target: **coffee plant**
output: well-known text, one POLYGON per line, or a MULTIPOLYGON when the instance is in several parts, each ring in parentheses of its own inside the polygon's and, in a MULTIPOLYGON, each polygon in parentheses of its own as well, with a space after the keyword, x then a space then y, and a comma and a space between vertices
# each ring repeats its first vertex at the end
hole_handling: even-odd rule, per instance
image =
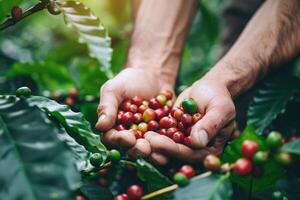
MULTIPOLYGON (((128 1, 110 0, 105 7, 112 15, 106 18, 106 25, 92 11, 87 5, 93 5, 92 1, 39 0, 5 0, 0 2, 0 184, 0 199, 17 200, 53 199, 72 200, 115 200, 154 199, 187 200, 246 199, 284 199, 295 200, 300 198, 299 166, 300 144, 299 134, 300 124, 298 114, 300 110, 300 63, 298 59, 285 64, 290 70, 274 72, 255 86, 254 93, 248 109, 247 125, 236 129, 220 157, 210 154, 201 162, 191 164, 172 159, 167 166, 157 166, 147 159, 139 156, 135 159, 128 156, 125 149, 111 149, 101 142, 102 134, 94 128, 97 119, 96 110, 99 100, 98 91, 102 84, 116 74, 124 63, 128 44, 128 15, 119 13, 121 8, 125 14, 128 1), (109 35, 105 27, 114 24, 109 35)), ((117 130, 131 129, 139 139, 147 130, 154 130, 171 138, 176 142, 191 146, 189 136, 192 125, 202 118, 193 99, 185 99, 178 108, 172 108, 174 93, 167 91, 163 91, 151 99, 142 99, 138 96, 126 100, 120 105, 115 126, 117 130)), ((217 50, 220 45, 218 11, 225 2, 221 0, 208 1, 204 0, 196 16, 189 34, 183 57, 182 67, 175 90, 180 91, 204 74, 217 59, 217 50)))

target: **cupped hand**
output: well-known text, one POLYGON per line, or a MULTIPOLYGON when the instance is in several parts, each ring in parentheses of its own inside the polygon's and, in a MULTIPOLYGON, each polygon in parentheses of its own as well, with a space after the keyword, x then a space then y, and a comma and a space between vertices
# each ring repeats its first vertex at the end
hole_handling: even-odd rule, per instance
POLYGON ((191 140, 192 148, 182 144, 176 143, 171 139, 166 136, 158 134, 154 132, 149 132, 145 134, 145 139, 151 144, 152 154, 157 154, 166 156, 189 162, 194 162, 203 160, 207 154, 211 153, 217 155, 221 154, 224 146, 229 138, 234 128, 235 108, 231 95, 226 86, 216 80, 209 80, 204 78, 196 82, 193 85, 182 92, 177 99, 174 106, 178 107, 185 98, 193 98, 197 103, 199 111, 204 117, 194 125, 191 131, 191 140))
POLYGON ((137 155, 148 156, 151 152, 151 148, 149 142, 144 139, 136 139, 132 131, 128 130, 118 131, 113 128, 115 123, 118 109, 119 106, 123 100, 132 98, 135 96, 139 96, 145 99, 149 99, 157 95, 161 90, 168 90, 172 91, 172 86, 162 81, 158 72, 137 68, 126 68, 115 77, 107 82, 101 87, 100 94, 100 102, 97 111, 99 119, 95 127, 99 130, 105 132, 103 136, 103 142, 113 147, 119 148, 124 147, 128 149, 128 153, 132 155, 137 155))

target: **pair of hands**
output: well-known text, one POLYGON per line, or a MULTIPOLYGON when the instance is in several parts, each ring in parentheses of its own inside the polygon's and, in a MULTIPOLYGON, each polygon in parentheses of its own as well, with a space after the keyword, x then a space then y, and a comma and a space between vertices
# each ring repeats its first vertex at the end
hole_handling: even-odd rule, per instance
POLYGON ((148 157, 158 164, 163 165, 168 163, 169 158, 173 158, 189 162, 201 161, 206 155, 210 153, 218 155, 222 152, 223 148, 230 136, 234 127, 235 108, 230 94, 226 86, 223 84, 204 78, 196 82, 180 94, 175 102, 175 107, 179 106, 181 101, 186 98, 192 98, 197 102, 199 111, 204 117, 194 125, 191 132, 191 143, 195 148, 192 149, 184 145, 176 143, 171 139, 165 136, 152 131, 147 132, 142 139, 136 139, 134 135, 130 130, 118 131, 111 128, 114 126, 119 105, 124 99, 131 98, 137 95, 145 99, 149 99, 157 95, 161 90, 168 90, 172 91, 173 86, 163 80, 157 72, 147 70, 140 68, 126 68, 114 78, 103 85, 100 92, 100 103, 98 109, 98 113, 99 119, 96 125, 97 129, 104 131, 103 142, 115 148, 125 147, 129 155, 134 157, 139 154, 144 157, 148 157))

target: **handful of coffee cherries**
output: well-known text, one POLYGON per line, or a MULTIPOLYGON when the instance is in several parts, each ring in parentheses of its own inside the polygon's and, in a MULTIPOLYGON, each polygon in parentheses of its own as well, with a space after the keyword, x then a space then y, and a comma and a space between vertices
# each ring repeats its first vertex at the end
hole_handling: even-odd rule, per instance
POLYGON ((202 116, 198 111, 197 103, 191 98, 185 99, 182 101, 180 106, 172 109, 173 103, 172 99, 174 94, 170 91, 162 91, 159 95, 149 100, 145 100, 138 96, 123 101, 119 107, 115 128, 117 130, 130 130, 134 133, 136 138, 143 138, 145 133, 148 131, 154 131, 162 135, 168 136, 170 138, 175 142, 184 144, 191 147, 190 137, 190 133, 193 126, 197 121, 201 120, 202 116))

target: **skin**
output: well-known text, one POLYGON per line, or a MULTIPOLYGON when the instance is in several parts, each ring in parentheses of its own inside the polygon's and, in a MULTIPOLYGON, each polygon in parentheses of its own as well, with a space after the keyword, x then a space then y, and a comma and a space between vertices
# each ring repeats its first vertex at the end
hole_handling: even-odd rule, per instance
POLYGON ((113 146, 124 146, 128 148, 128 153, 133 156, 140 154, 146 157, 150 156, 156 164, 167 164, 169 157, 191 162, 202 160, 207 154, 211 153, 219 155, 230 136, 233 129, 233 121, 235 117, 235 108, 232 100, 249 89, 274 66, 296 56, 300 51, 300 5, 299 0, 274 0, 266 1, 252 18, 236 42, 228 52, 207 74, 184 91, 178 97, 175 104, 176 107, 184 99, 190 97, 196 101, 200 111, 205 116, 192 128, 191 135, 192 149, 176 143, 169 138, 154 132, 145 133, 145 139, 136 140, 130 131, 124 131, 118 132, 112 129, 116 115, 118 105, 123 99, 139 95, 147 99, 156 95, 163 89, 172 89, 175 83, 185 36, 197 5, 195 0, 166 0, 162 1, 149 0, 142 1, 136 18, 125 70, 104 85, 101 90, 101 99, 98 110, 99 120, 96 126, 99 130, 107 131, 104 135, 104 142, 113 146))

